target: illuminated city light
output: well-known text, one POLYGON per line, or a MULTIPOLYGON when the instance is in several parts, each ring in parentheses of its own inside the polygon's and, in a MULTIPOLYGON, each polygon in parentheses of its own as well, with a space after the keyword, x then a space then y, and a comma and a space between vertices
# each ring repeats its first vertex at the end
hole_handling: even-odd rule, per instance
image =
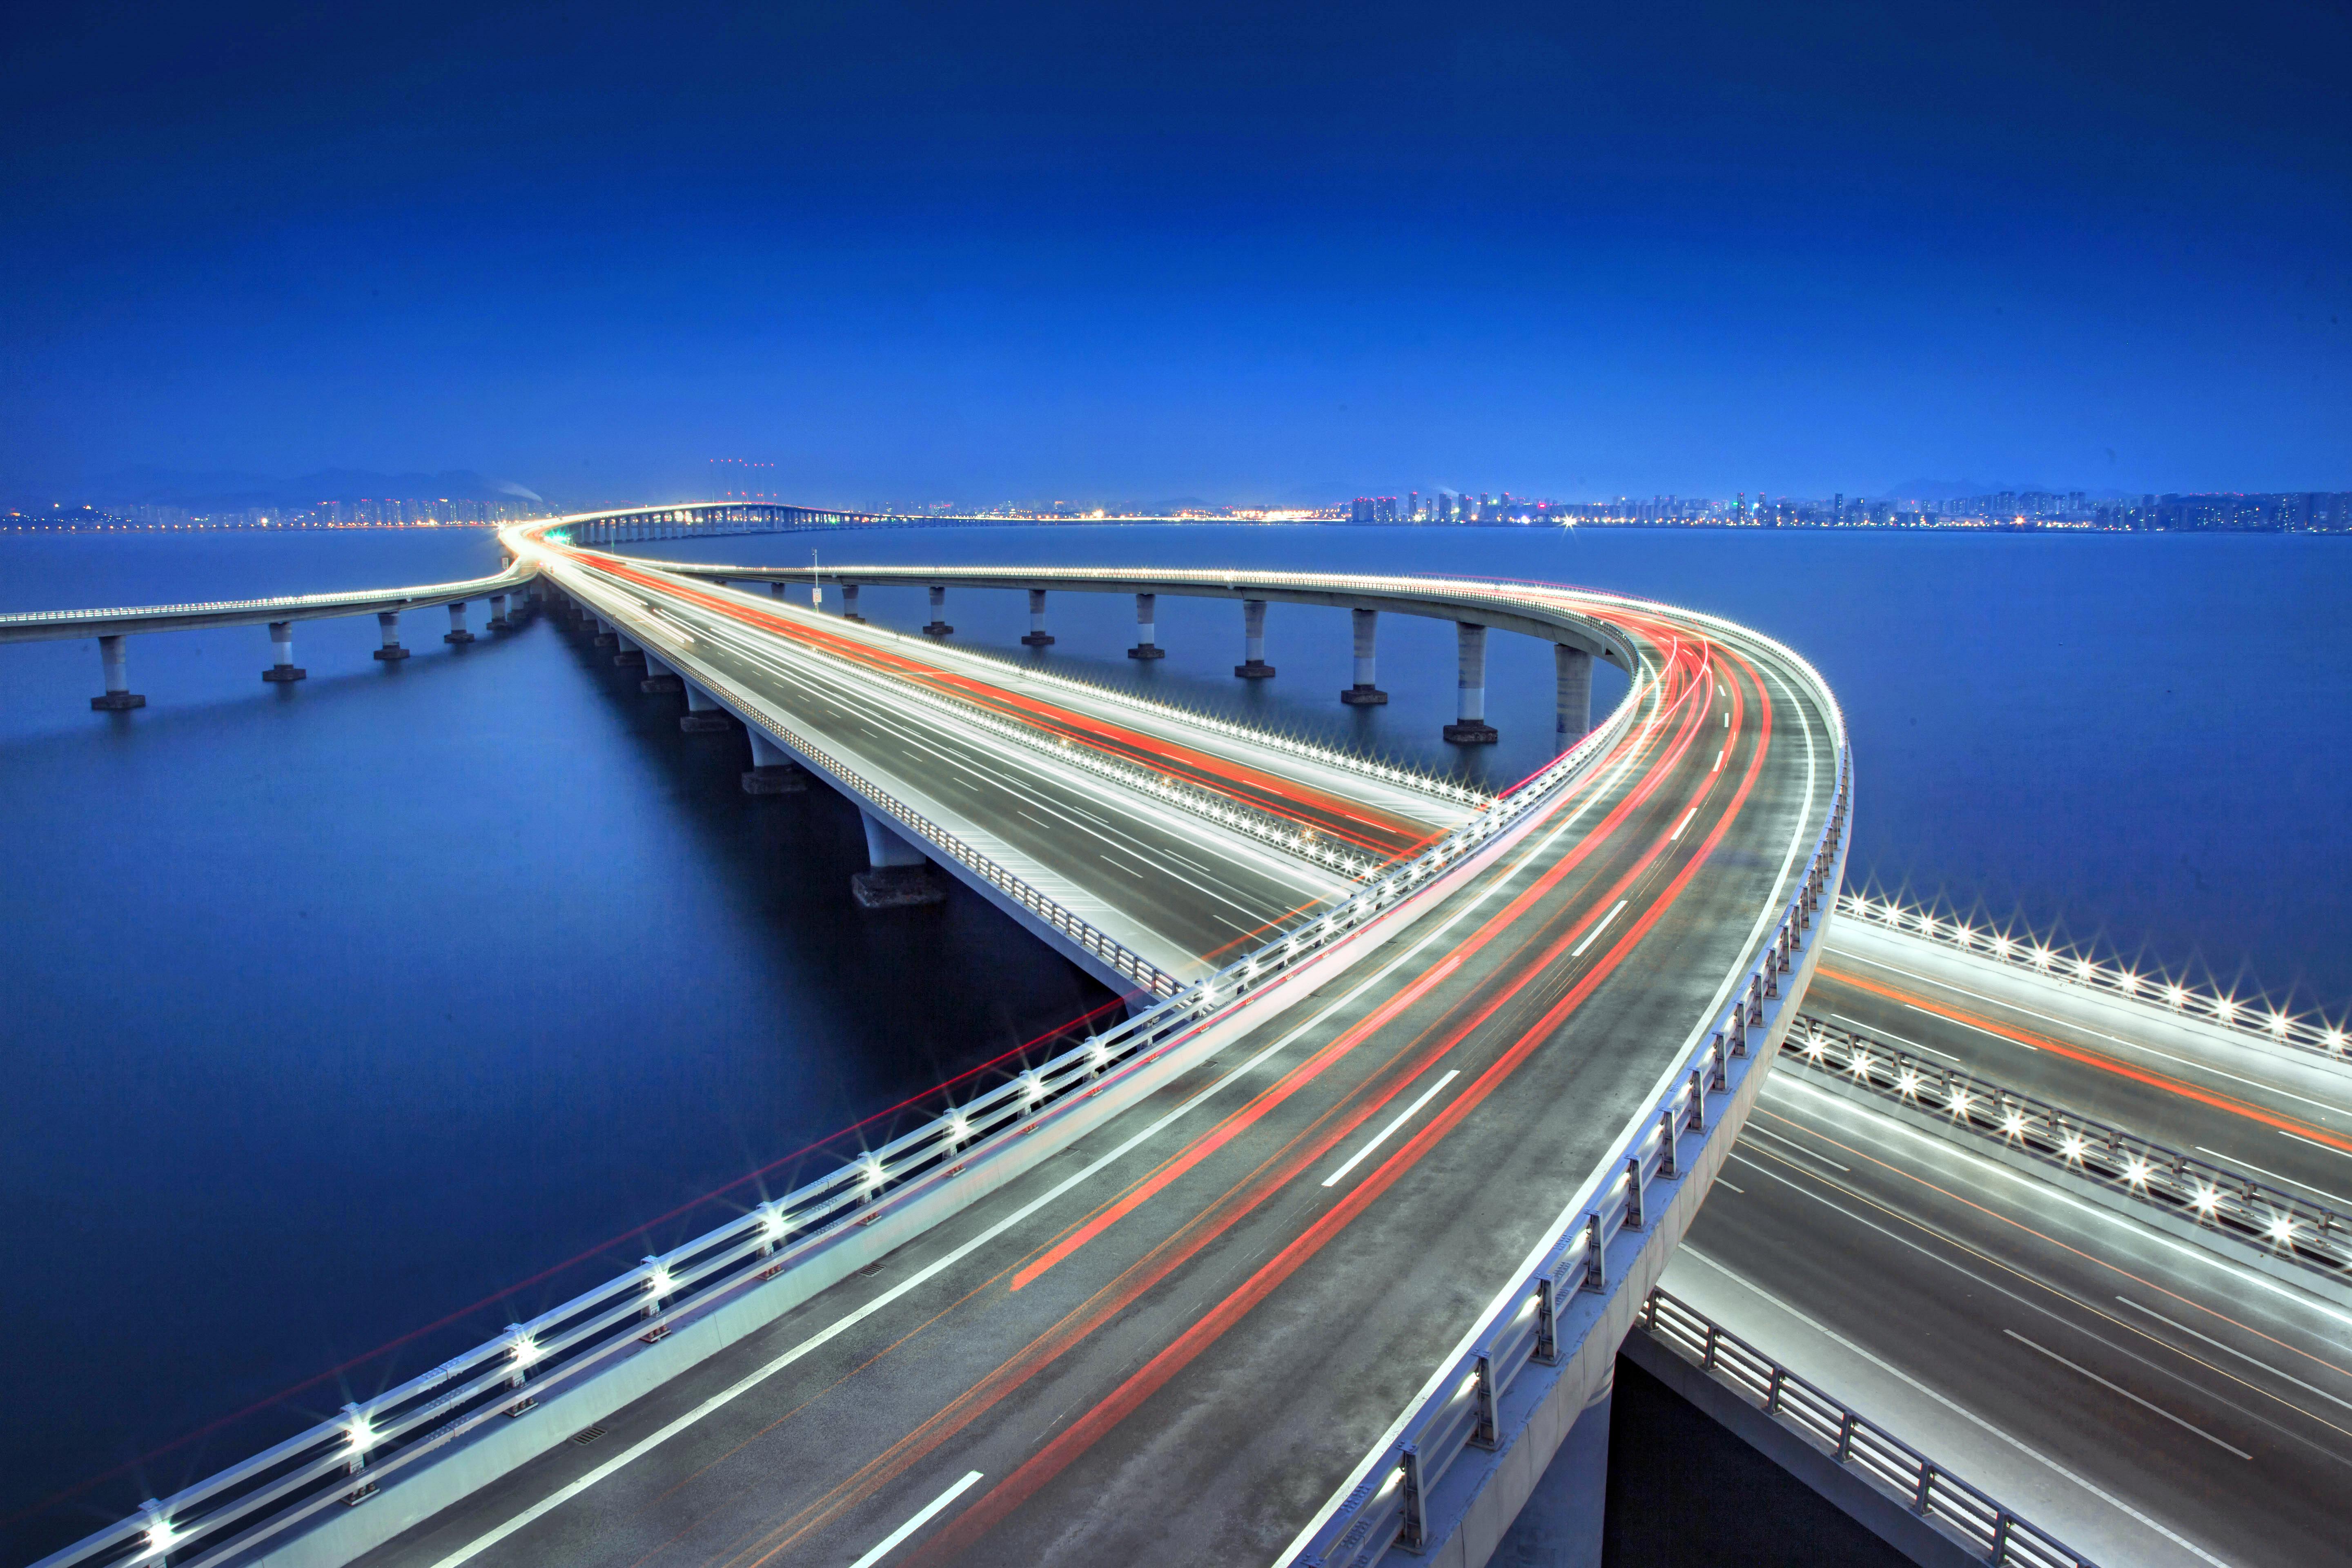
POLYGON ((2144 1158, 2135 1155, 2127 1160, 2124 1174, 2127 1182, 2136 1186, 2144 1186, 2152 1173, 2152 1169, 2144 1158))
POLYGON ((1951 1093, 1948 1104, 1952 1114, 1957 1117, 1965 1117, 1971 1113, 1978 1098, 1964 1089, 1956 1089, 1951 1093))
POLYGON ((1906 1068, 1900 1072, 1895 1084, 1898 1092, 1906 1099, 1915 1097, 1921 1081, 1916 1070, 1906 1068))
POLYGON ((2221 1198, 2218 1189, 2209 1184, 2200 1184, 2192 1194, 2190 1201, 2193 1206, 2201 1214, 2209 1216, 2218 1209, 2221 1198))
POLYGON ((2063 1135, 2061 1142, 2061 1154, 2070 1162, 2079 1162, 2086 1150, 2088 1144, 2080 1135, 2070 1131, 2063 1135))
POLYGON ((2026 1122, 2023 1114, 2015 1109, 2011 1109, 2003 1114, 2002 1130, 2006 1135, 2015 1138, 2021 1138, 2026 1132, 2026 1122))
POLYGON ((344 1436, 351 1448, 355 1451, 364 1451, 373 1445, 375 1435, 366 1414, 355 1412, 344 1425, 344 1436))
POLYGON ((2284 1215, 2273 1215, 2265 1226, 2265 1234, 2278 1246, 2293 1246, 2297 1231, 2296 1224, 2291 1216, 2284 1215))
POLYGON ((2165 988, 2165 996, 2168 1003, 2175 1009, 2183 1008, 2187 1000, 2187 991, 2177 984, 2169 984, 2165 988))

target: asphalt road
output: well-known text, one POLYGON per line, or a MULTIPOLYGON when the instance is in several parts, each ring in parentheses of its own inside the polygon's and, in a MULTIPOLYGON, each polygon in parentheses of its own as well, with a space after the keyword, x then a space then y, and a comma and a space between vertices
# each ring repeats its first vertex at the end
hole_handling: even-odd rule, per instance
MULTIPOLYGON (((1275 1558, 1364 1456, 1721 1005, 1802 869, 1835 790, 1832 722, 1761 647, 1726 647, 1659 612, 1638 630, 1662 675, 1644 719, 1487 872, 1290 1011, 1036 1170, 604 1424, 363 1559, 372 1564, 577 1563, 673 1564, 1172 1562, 1225 1564, 1275 1558)), ((790 662, 730 653, 746 673, 790 668, 812 710, 855 733, 860 706, 790 662)), ((909 770, 938 763, 929 735, 878 725, 864 743, 893 747, 909 770)))
MULTIPOLYGON (((1841 1339, 1829 1375, 1876 1357, 1917 1392, 1885 1384, 1905 1407, 1864 1410, 1898 1428, 1957 1410, 1998 1433, 2017 1467, 2005 1481, 1937 1455, 2066 1539, 2065 1522, 2038 1513, 2029 1490, 2072 1497, 2096 1514, 2094 1487, 2153 1525, 2147 1552, 2247 1568, 2247 1564, 2340 1564, 2352 1506, 2352 1315, 2205 1250, 2170 1238, 1789 1073, 1775 1073, 1669 1274, 1669 1289, 1714 1266, 1777 1299, 1801 1323, 1841 1339)), ((2124 1510, 2112 1510, 2118 1529, 2141 1529, 2124 1510)), ((1817 979, 1811 1003, 1831 1001, 1817 979)))
POLYGON ((2281 1047, 2251 1047, 2221 1059, 2133 1037, 2122 1030, 2095 1029, 1923 973, 1840 951, 1833 933, 1804 1003, 1806 1013, 1930 1059, 1956 1063, 1979 1075, 2247 1173, 2352 1215, 2352 1069, 2322 1064, 2281 1047))

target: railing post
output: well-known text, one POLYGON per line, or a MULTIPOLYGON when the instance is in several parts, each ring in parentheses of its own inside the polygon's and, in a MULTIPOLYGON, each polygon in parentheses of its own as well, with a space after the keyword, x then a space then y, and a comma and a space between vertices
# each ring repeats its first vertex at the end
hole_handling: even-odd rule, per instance
POLYGON ((1675 1110, 1669 1106, 1661 1110, 1658 1122, 1661 1143, 1661 1157, 1657 1174, 1662 1179, 1675 1179, 1680 1174, 1676 1155, 1677 1129, 1675 1110))
POLYGON ((1918 1478, 1915 1494, 1915 1510, 1924 1516, 1930 1511, 1932 1489, 1937 1468, 1933 1463, 1923 1460, 1920 1465, 1918 1478))
POLYGON ((1786 1370, 1776 1364, 1773 1368, 1769 1380, 1767 1397, 1763 1412, 1769 1415, 1777 1415, 1780 1408, 1784 1381, 1786 1376, 1786 1370))
POLYGON ((1405 1444, 1400 1455, 1401 1485, 1400 1499, 1402 1515, 1396 1544, 1416 1550, 1425 1544, 1425 1527, 1420 1462, 1417 1445, 1405 1444))
POLYGON ((1547 1365, 1557 1363, 1559 1357, 1557 1321, 1556 1286, 1552 1273, 1547 1270, 1537 1281, 1538 1302, 1535 1346, 1532 1354, 1534 1359, 1547 1365))
POLYGON ((1688 1076, 1690 1115, 1689 1126, 1693 1131, 1705 1131, 1706 1128, 1706 1101, 1707 1091, 1706 1074, 1698 1068, 1692 1068, 1688 1076))
POLYGON ((1475 1382, 1473 1393, 1475 1404, 1475 1425, 1468 1441, 1475 1446, 1490 1451, 1499 1447, 1499 1434, 1496 1417, 1493 1364, 1490 1353, 1479 1352, 1475 1361, 1475 1382))
POLYGON ((1643 1211, 1643 1177, 1639 1154, 1627 1158, 1625 1170, 1626 1184, 1626 1213, 1625 1228, 1639 1231, 1644 1229, 1646 1222, 1643 1211))
POLYGON ((1601 1241, 1600 1215, 1596 1213, 1588 1213, 1585 1229, 1586 1250, 1583 1270, 1583 1289, 1596 1293, 1605 1291, 1606 1286, 1605 1252, 1601 1241))
POLYGON ((1841 1466, 1850 1459, 1857 1416, 1849 1409, 1842 1415, 1836 1458, 1841 1466))

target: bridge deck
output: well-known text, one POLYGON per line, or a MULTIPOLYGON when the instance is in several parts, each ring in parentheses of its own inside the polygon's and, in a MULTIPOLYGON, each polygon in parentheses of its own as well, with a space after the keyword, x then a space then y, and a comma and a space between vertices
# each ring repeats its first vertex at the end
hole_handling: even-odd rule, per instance
POLYGON ((895 1562, 1265 1561, 1280 1554, 1382 1434, 1725 1000, 1818 833, 1835 782, 1832 720, 1768 654, 1685 632, 1675 646, 1644 637, 1664 682, 1647 696, 1656 711, 1515 845, 1502 867, 1383 942, 1343 978, 1031 1173, 612 1419, 594 1444, 557 1449, 363 1560, 375 1563, 855 1562, 973 1473, 978 1476, 890 1554, 895 1562), (1341 1165, 1400 1116, 1405 1124, 1343 1173, 1341 1165))

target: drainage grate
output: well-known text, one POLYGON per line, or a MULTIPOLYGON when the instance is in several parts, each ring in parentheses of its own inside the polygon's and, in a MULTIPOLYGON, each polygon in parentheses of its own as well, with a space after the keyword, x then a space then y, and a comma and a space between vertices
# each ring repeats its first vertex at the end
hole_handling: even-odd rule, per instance
POLYGON ((578 1445, 585 1445, 593 1442, 605 1434, 606 1429, 600 1425, 593 1425, 572 1436, 570 1442, 578 1445))

